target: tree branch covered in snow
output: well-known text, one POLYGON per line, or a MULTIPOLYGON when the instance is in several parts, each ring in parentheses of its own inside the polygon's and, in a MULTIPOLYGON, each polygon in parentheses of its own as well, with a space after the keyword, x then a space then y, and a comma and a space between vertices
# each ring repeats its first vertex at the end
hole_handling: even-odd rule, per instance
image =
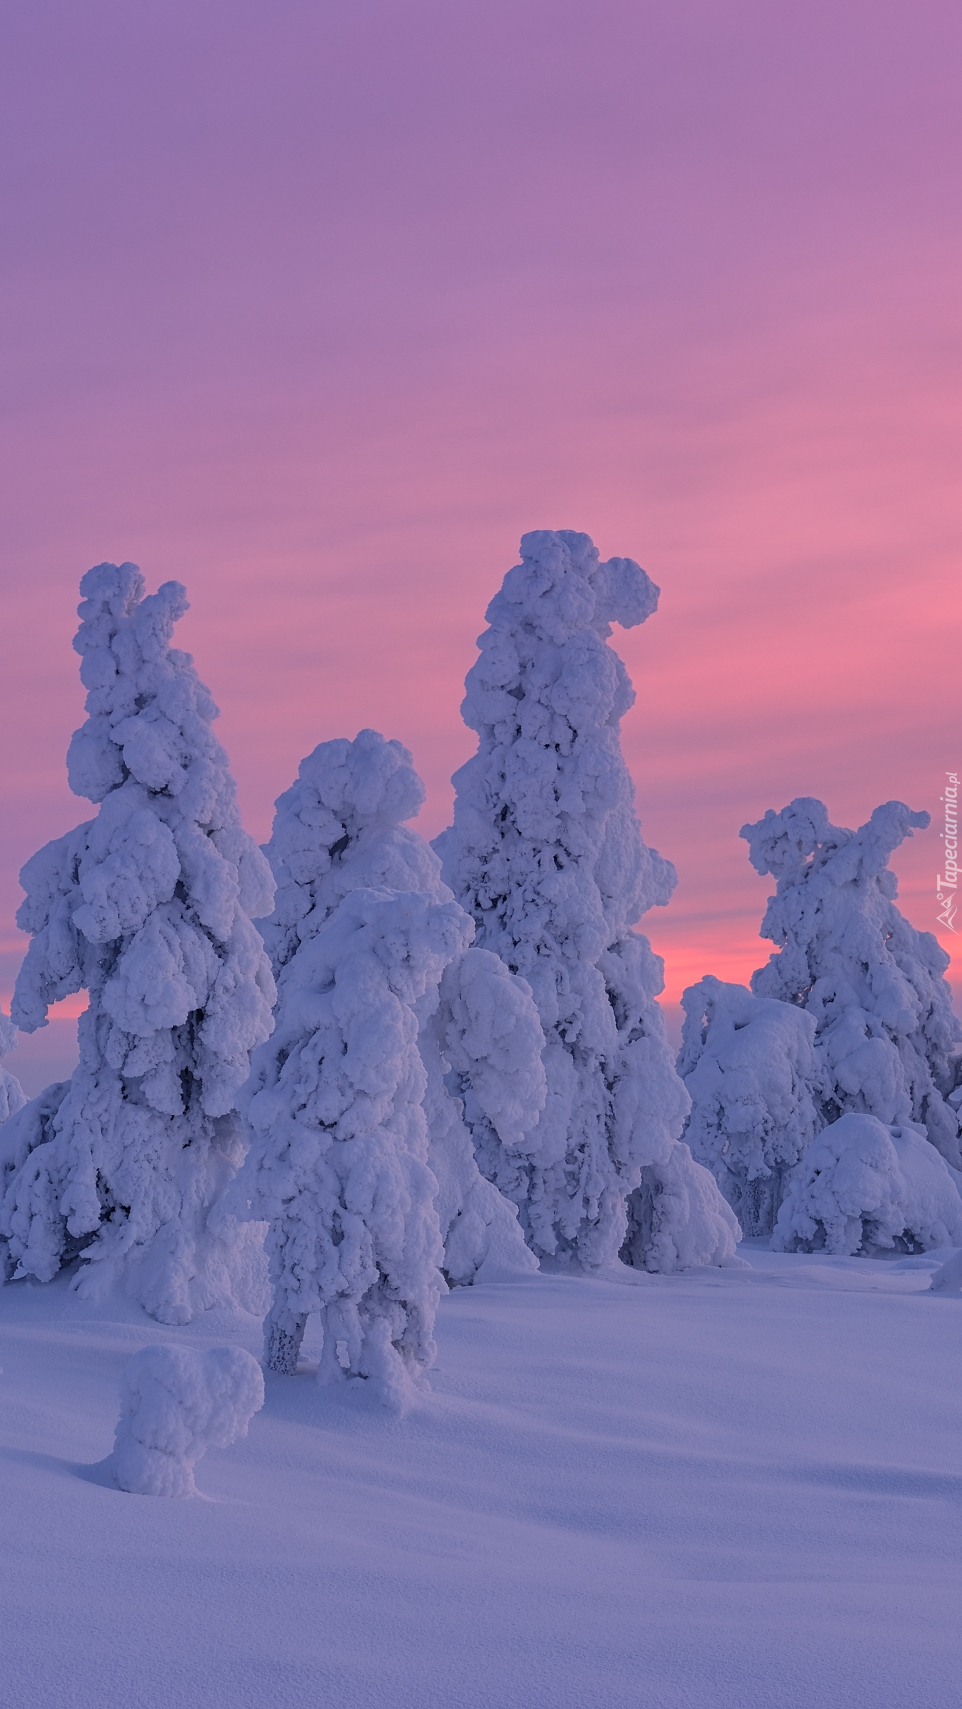
POLYGON ((886 1125, 922 1124, 935 1147, 956 1170, 962 1165, 957 1114, 947 1100, 959 1079, 959 1044, 962 1028, 951 1007, 951 990, 943 976, 950 960, 931 933, 915 930, 896 907, 897 881, 887 864, 892 853, 912 831, 929 825, 929 815, 893 801, 878 807, 857 833, 830 825, 823 803, 800 797, 779 813, 769 810, 760 822, 742 827, 756 871, 775 875, 778 887, 768 906, 760 933, 780 946, 764 968, 753 974, 752 989, 761 997, 776 998, 806 1009, 816 1022, 815 1049, 823 1082, 820 1115, 823 1126, 847 1111, 872 1114, 886 1125))
POLYGON ((134 1296, 162 1322, 186 1322, 197 1308, 244 1295, 258 1268, 249 1230, 210 1232, 207 1211, 243 1158, 243 1131, 236 1111, 237 1093, 248 1075, 250 1050, 269 1035, 274 988, 267 957, 249 916, 269 910, 274 886, 265 858, 242 829, 227 758, 210 729, 217 712, 188 655, 170 646, 173 625, 187 607, 183 588, 170 581, 146 599, 137 566, 102 564, 83 576, 78 650, 88 718, 71 742, 67 765, 72 789, 101 804, 98 816, 40 850, 20 874, 27 895, 17 921, 32 939, 16 985, 13 1018, 28 1033, 45 1024, 49 1004, 84 988, 91 999, 79 1025, 80 1061, 56 1108, 26 1106, 5 1139, 23 1155, 6 1187, 0 1225, 18 1274, 49 1280, 68 1257, 82 1252, 81 1291, 125 1273, 134 1296))
POLYGON ((532 1250, 600 1267, 623 1255, 639 1263, 642 1204, 630 1226, 627 1207, 646 1166, 668 1164, 688 1107, 687 1093, 675 1073, 657 997, 663 985, 661 960, 631 927, 651 905, 667 903, 675 882, 674 868, 641 841, 633 788, 620 748, 620 720, 635 698, 622 662, 607 644, 613 621, 629 628, 645 620, 656 608, 658 591, 635 562, 618 558, 603 564, 587 535, 539 530, 522 538, 522 563, 510 571, 489 608, 478 660, 467 676, 463 716, 479 737, 478 753, 457 774, 454 825, 433 844, 442 857, 443 877, 477 924, 476 946, 494 953, 531 987, 545 1037, 546 1104, 523 1150, 491 1146, 489 1121, 472 1098, 465 1102, 481 1166, 517 1204, 532 1250))
MULTIPOLYGON (((24 1106, 27 1100, 19 1081, 16 1076, 9 1072, 0 1061, 0 1123, 4 1122, 24 1106)), ((0 1059, 16 1048, 17 1030, 9 1019, 0 1010, 0 1059)))

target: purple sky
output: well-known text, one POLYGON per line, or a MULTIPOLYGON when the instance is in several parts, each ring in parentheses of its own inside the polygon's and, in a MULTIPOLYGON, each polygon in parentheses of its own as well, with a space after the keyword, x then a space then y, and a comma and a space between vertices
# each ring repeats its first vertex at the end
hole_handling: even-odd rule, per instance
MULTIPOLYGON (((6 1004, 24 941, 14 929, 18 867, 38 845, 90 813, 66 791, 63 756, 83 705, 72 638, 78 576, 94 561, 134 559, 152 587, 173 576, 186 582, 193 607, 179 632, 217 698, 249 828, 266 836, 272 801, 316 741, 372 725, 409 743, 430 790, 420 827, 432 835, 448 818, 451 771, 473 748, 457 709, 485 607, 531 526, 584 528, 605 552, 636 556, 663 589, 661 610, 642 630, 616 636, 639 693, 624 730, 645 832, 680 868, 675 902, 645 925, 667 961, 669 996, 706 970, 743 979, 767 954, 756 933, 769 884, 750 871, 738 826, 799 793, 822 795, 835 821, 853 826, 892 795, 936 811, 945 771, 962 763, 958 710, 962 16, 949 4, 692 4, 311 0, 34 3, 0 23, 4 307, 2 629, 3 824, 0 851, 0 995, 6 1004)), ((904 908, 918 926, 936 928, 937 825, 897 856, 904 908)), ((69 1054, 70 1020, 59 1021, 10 1060, 32 1089, 69 1054)))

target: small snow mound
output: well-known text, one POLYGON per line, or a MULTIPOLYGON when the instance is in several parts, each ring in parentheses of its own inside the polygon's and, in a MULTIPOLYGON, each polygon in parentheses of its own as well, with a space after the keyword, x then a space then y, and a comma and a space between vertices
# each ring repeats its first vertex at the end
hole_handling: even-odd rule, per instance
POLYGON ((870 1114, 849 1112, 830 1125, 813 1141, 790 1179, 771 1243, 775 1251, 826 1251, 838 1255, 893 1248, 915 1251, 962 1244, 962 1203, 949 1168, 921 1129, 908 1124, 887 1126, 870 1114))
POLYGON ((264 1384, 260 1367, 248 1351, 223 1345, 201 1352, 183 1347, 156 1344, 144 1347, 129 1360, 120 1379, 121 1416, 116 1429, 112 1465, 118 1488, 131 1493, 185 1498, 195 1492, 194 1467, 209 1446, 225 1447, 246 1435, 249 1420, 264 1403, 264 1384))
POLYGON ((675 1141, 667 1162, 648 1166, 642 1173, 642 1184, 630 1197, 628 1236, 620 1255, 623 1262, 658 1273, 669 1273, 694 1267, 744 1267, 735 1250, 742 1233, 737 1219, 720 1192, 711 1172, 693 1159, 688 1145, 675 1141))
POLYGON ((930 1284, 932 1291, 962 1293, 962 1249, 960 1249, 938 1269, 933 1272, 930 1284))

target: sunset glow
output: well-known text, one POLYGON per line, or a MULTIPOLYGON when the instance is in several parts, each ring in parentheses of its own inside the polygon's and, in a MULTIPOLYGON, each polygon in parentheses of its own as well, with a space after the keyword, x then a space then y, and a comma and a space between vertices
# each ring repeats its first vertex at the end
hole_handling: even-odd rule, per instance
MULTIPOLYGON (((769 953, 756 934, 770 885, 751 871, 738 827, 801 793, 823 797, 835 822, 855 827, 892 796, 936 814, 946 770, 957 767, 959 253, 958 16, 942 5, 767 6, 441 5, 127 7, 109 0, 80 14, 44 4, 20 15, 18 77, 2 94, 7 158, 17 160, 3 258, 9 355, 4 454, 2 1000, 6 1007, 25 940, 14 930, 19 865, 43 842, 89 814, 67 791, 63 756, 83 703, 72 639, 78 577, 96 561, 134 559, 151 589, 172 576, 186 583, 192 608, 177 632, 215 695, 249 830, 267 837, 273 801, 317 741, 372 726, 409 744, 429 791, 418 827, 431 836, 449 821, 451 772, 474 748, 457 710, 486 607, 530 527, 585 529, 606 555, 633 555, 662 588, 660 611, 641 629, 613 635, 639 695, 623 726, 645 837, 678 865, 676 898, 643 926, 665 958, 668 1001, 706 971, 742 981, 769 953)), ((916 926, 936 930, 937 823, 896 856, 903 908, 916 926)), ((17 1053, 25 1081, 77 1008, 17 1053)))

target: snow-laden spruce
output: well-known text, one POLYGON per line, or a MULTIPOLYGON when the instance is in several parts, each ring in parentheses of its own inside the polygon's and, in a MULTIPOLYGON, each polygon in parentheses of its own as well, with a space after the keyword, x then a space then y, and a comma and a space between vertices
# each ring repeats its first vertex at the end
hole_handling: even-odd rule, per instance
POLYGON ((693 1158, 688 1145, 675 1141, 665 1162, 644 1168, 640 1186, 632 1196, 630 1229, 622 1255, 632 1266, 662 1273, 701 1267, 748 1267, 735 1251, 743 1230, 729 1205, 721 1195, 711 1172, 693 1158))
MULTIPOLYGON (((419 1046, 427 1081, 424 1097, 430 1166, 438 1182, 437 1205, 444 1245, 443 1269, 448 1283, 461 1284, 526 1273, 538 1267, 524 1240, 515 1209, 479 1171, 459 1100, 445 1084, 456 1074, 459 1093, 487 1112, 495 1145, 523 1149, 544 1105, 543 1036, 529 989, 488 952, 469 949, 446 970, 441 987, 430 981, 415 1005, 419 1046)), ((440 862, 423 838, 403 822, 418 813, 425 793, 406 747, 366 729, 352 741, 341 739, 321 743, 300 765, 297 781, 278 799, 271 838, 265 849, 278 885, 275 914, 260 924, 276 978, 351 892, 359 888, 422 893, 443 904, 453 900, 440 878, 440 862)), ((268 1357, 291 1369, 293 1342, 285 1339, 283 1356, 274 1345, 268 1357)))
POLYGON ((81 1292, 124 1276, 133 1295, 160 1321, 183 1324, 197 1310, 234 1299, 255 1306, 262 1260, 253 1231, 222 1223, 214 1235, 207 1213, 243 1158, 244 1132, 236 1107, 254 1046, 269 1036, 274 988, 267 956, 249 916, 268 912, 274 888, 269 866, 241 825, 226 756, 210 730, 217 711, 189 656, 171 646, 172 627, 187 607, 183 588, 171 581, 147 598, 137 566, 102 564, 84 575, 76 647, 87 692, 87 721, 71 740, 67 769, 72 790, 102 804, 96 817, 38 852, 20 874, 27 897, 16 917, 32 939, 17 981, 12 1018, 27 1033, 45 1025, 49 1004, 85 988, 90 1002, 79 1024, 80 1062, 71 1080, 28 1105, 4 1127, 4 1156, 10 1166, 0 1224, 17 1275, 49 1280, 67 1259, 82 1254, 81 1292))
POLYGON ((884 1124, 871 1114, 849 1112, 825 1128, 812 1143, 790 1177, 772 1238, 773 1251, 821 1251, 852 1255, 888 1249, 915 1252, 962 1244, 962 1201, 958 1178, 931 1144, 921 1126, 884 1124))
POLYGON ((252 1141, 242 1180, 254 1215, 265 1219, 274 1298, 267 1328, 267 1363, 273 1370, 292 1371, 308 1315, 319 1312, 323 1334, 320 1379, 367 1378, 386 1404, 398 1404, 434 1357, 433 1324, 442 1282, 443 1247, 436 1203, 437 1182, 428 1165, 428 1134, 424 1106, 426 1077, 419 1051, 416 1006, 468 944, 471 922, 454 901, 438 902, 426 893, 354 889, 279 972, 276 1032, 255 1054, 245 1101, 252 1141))
POLYGON ((955 1170, 962 1166, 957 1112, 947 1101, 961 1077, 959 1051, 962 1028, 952 1009, 951 989, 943 976, 950 960, 932 933, 915 930, 896 907, 897 879, 887 866, 891 854, 913 830, 928 826, 930 816, 894 801, 879 806, 857 832, 831 825, 822 802, 800 797, 779 813, 769 810, 760 822, 742 827, 756 871, 777 877, 777 891, 770 899, 760 933, 780 946, 767 965, 752 976, 752 989, 758 996, 779 999, 805 1008, 816 1021, 815 1049, 822 1080, 820 1126, 847 1112, 871 1113, 886 1125, 922 1124, 935 1147, 955 1170))
POLYGON ((814 1052, 815 1018, 790 1003, 754 996, 747 988, 707 976, 683 993, 682 1004, 686 1015, 677 1066, 693 1102, 684 1137, 695 1160, 709 1168, 747 1236, 770 1236, 783 1194, 785 1177, 804 1152, 821 1123, 816 1105, 821 1080, 814 1052))
POLYGON ((149 1345, 134 1354, 123 1369, 120 1387, 121 1409, 110 1466, 119 1489, 130 1493, 181 1498, 195 1494, 194 1468, 209 1447, 226 1447, 247 1434, 248 1421, 264 1402, 263 1372, 252 1355, 240 1347, 220 1346, 202 1351, 170 1345, 149 1345))
MULTIPOLYGON (((4 1122, 24 1106, 27 1100, 22 1087, 17 1077, 6 1069, 0 1060, 0 1123, 4 1122)), ((10 1053, 15 1047, 17 1039, 17 1030, 0 1009, 0 1059, 10 1053)))
MULTIPOLYGON (((667 903, 675 883, 674 867, 642 842, 631 780, 620 750, 619 721, 635 699, 624 665, 607 643, 613 621, 629 628, 645 620, 656 608, 658 591, 636 563, 619 557, 603 563, 586 534, 538 530, 521 539, 522 562, 509 572, 489 608, 478 660, 467 676, 463 716, 479 737, 478 753, 456 774, 454 826, 436 840, 444 879, 476 922, 478 947, 491 951, 531 986, 545 1035, 546 1106, 525 1152, 492 1145, 488 1124, 466 1099, 480 1166, 517 1205, 533 1251, 603 1267, 622 1254, 632 1263, 649 1263, 643 1243, 650 1218, 641 1186, 644 1168, 668 1166, 690 1102, 674 1066, 657 997, 663 986, 663 964, 632 926, 651 905, 667 903)), ((691 1214, 702 1215, 694 1194, 691 1214)))

